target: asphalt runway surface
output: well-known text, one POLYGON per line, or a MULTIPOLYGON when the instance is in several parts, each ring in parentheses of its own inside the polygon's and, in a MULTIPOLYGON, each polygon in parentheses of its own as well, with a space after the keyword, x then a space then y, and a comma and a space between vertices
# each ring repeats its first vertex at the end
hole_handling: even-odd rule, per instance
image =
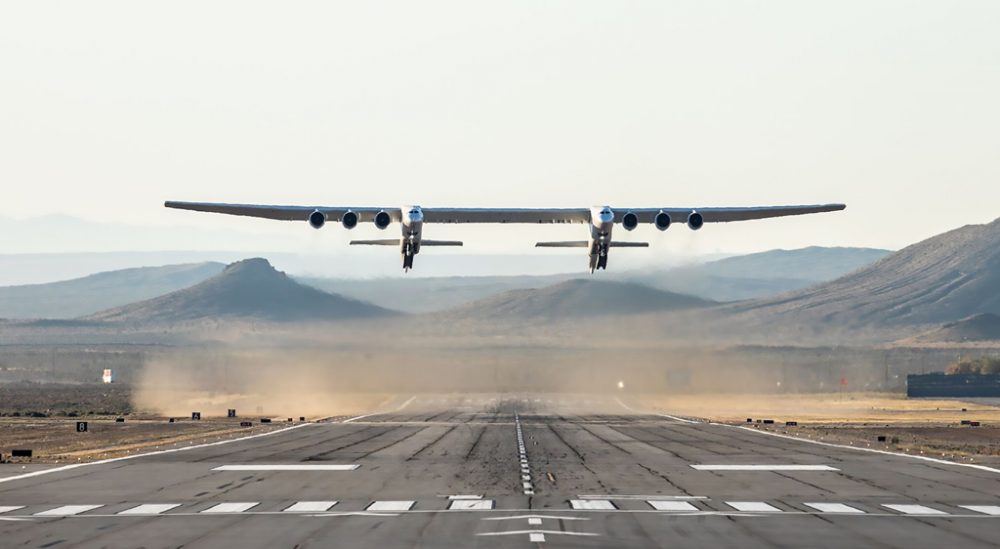
POLYGON ((1000 545, 1000 471, 814 443, 764 434, 751 428, 713 424, 672 416, 637 412, 626 399, 548 395, 402 396, 371 415, 300 424, 270 435, 77 467, 9 471, 0 466, 0 539, 1 547, 374 547, 878 547, 995 547, 1000 545))

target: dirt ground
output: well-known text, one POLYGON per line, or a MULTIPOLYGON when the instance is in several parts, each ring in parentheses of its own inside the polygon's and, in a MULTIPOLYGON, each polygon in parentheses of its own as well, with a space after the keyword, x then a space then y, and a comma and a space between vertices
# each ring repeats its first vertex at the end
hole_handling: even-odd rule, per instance
MULTIPOLYGON (((111 458, 183 445, 191 445, 261 433, 288 426, 287 414, 250 408, 248 403, 261 401, 244 395, 198 393, 178 396, 183 399, 185 412, 173 416, 174 422, 160 410, 137 409, 134 404, 134 389, 127 385, 86 384, 82 385, 19 383, 0 385, 0 460, 24 463, 73 463, 111 458), (14 449, 32 449, 32 458, 12 458, 14 449), (76 429, 77 421, 87 421, 88 431, 80 434, 76 429), (229 407, 235 407, 240 418, 226 418, 229 407), (190 420, 193 410, 201 411, 202 420, 190 420), (272 423, 261 423, 260 418, 270 418, 272 423), (245 420, 253 424, 249 427, 240 426, 245 420)), ((294 415, 292 424, 298 424, 300 417, 313 421, 336 415, 350 415, 372 410, 392 395, 329 395, 329 411, 311 411, 304 415, 294 415)))
POLYGON ((976 402, 951 400, 909 399, 902 395, 875 393, 752 395, 691 395, 644 399, 647 405, 671 414, 702 418, 826 442, 928 456, 966 463, 1000 466, 1000 406, 976 402), (962 425, 963 421, 979 421, 981 426, 962 425), (774 420, 773 424, 757 423, 765 419, 774 420), (787 421, 797 422, 798 426, 786 426, 787 421), (880 436, 886 437, 884 442, 877 441, 880 436))

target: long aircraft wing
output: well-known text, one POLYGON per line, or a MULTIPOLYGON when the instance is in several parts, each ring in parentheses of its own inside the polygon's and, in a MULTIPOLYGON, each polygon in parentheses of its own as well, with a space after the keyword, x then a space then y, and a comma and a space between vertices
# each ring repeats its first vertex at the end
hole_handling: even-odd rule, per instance
POLYGON ((167 201, 164 207, 177 209, 270 219, 275 220, 298 221, 306 221, 313 212, 318 211, 323 212, 329 221, 339 222, 344 214, 349 211, 356 213, 359 218, 359 222, 373 221, 376 214, 382 211, 389 213, 393 223, 401 220, 401 210, 397 208, 303 206, 208 203, 167 201))
MULTIPOLYGON (((426 223, 495 223, 542 224, 589 223, 591 218, 591 210, 586 208, 421 208, 426 223)), ((318 210, 326 214, 328 221, 339 221, 346 212, 351 211, 357 214, 360 222, 372 221, 377 213, 384 211, 390 214, 392 221, 397 222, 401 220, 401 209, 395 208, 262 205, 184 202, 168 201, 165 206, 170 208, 281 220, 307 220, 311 213, 318 210)), ((739 221, 837 211, 845 209, 843 204, 814 205, 714 208, 614 208, 617 223, 625 213, 633 212, 641 223, 652 223, 655 216, 662 211, 669 214, 674 221, 683 221, 693 212, 701 213, 706 223, 739 221)))

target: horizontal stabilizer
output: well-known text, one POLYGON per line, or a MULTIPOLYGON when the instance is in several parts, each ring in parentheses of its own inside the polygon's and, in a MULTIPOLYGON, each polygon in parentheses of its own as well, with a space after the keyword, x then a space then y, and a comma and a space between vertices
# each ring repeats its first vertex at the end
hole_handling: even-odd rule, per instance
POLYGON ((463 246, 463 242, 459 241, 450 241, 428 240, 421 240, 421 246, 463 246))
POLYGON ((400 246, 400 239, 395 239, 367 240, 352 240, 349 245, 366 245, 389 246, 400 246))
POLYGON ((590 246, 589 242, 585 241, 557 241, 555 242, 540 242, 536 243, 536 247, 570 248, 586 248, 590 246))
POLYGON ((649 243, 645 242, 614 241, 613 240, 610 245, 612 247, 642 248, 649 247, 649 243))

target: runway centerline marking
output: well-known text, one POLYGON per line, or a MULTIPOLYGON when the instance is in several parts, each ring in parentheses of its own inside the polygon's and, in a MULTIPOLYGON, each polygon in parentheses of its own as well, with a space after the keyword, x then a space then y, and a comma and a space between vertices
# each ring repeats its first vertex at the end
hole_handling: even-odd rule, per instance
POLYGON ((797 465, 791 464, 787 465, 741 464, 705 464, 701 465, 690 465, 691 468, 701 471, 835 471, 839 471, 839 469, 826 465, 797 465))
POLYGON ((224 465, 213 468, 212 471, 240 471, 244 472, 249 471, 353 471, 359 468, 361 465, 353 464, 348 465, 330 464, 264 464, 258 465, 246 464, 244 465, 224 465))

